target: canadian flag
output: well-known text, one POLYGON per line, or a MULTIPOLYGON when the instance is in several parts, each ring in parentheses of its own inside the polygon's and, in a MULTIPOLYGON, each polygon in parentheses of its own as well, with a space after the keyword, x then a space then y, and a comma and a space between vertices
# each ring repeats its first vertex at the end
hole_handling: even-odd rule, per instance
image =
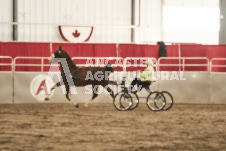
POLYGON ((59 31, 62 38, 66 41, 78 43, 79 42, 85 42, 89 40, 92 35, 93 31, 93 27, 91 25, 90 27, 86 26, 82 27, 83 26, 59 26, 59 31))

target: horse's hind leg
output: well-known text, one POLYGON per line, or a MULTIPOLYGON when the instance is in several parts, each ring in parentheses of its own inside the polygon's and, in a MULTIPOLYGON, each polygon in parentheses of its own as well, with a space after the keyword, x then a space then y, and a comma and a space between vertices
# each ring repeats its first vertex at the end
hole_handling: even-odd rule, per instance
POLYGON ((98 92, 97 91, 99 86, 95 85, 96 86, 92 86, 93 94, 92 98, 85 104, 85 107, 88 107, 89 105, 90 102, 91 104, 92 100, 93 100, 98 96, 98 92))

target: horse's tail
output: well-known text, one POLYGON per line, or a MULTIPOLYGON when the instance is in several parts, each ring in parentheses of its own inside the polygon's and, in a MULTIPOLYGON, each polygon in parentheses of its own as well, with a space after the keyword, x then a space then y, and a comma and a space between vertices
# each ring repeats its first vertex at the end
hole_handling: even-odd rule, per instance
POLYGON ((105 72, 106 71, 114 72, 114 70, 111 65, 112 64, 108 63, 105 68, 105 72))

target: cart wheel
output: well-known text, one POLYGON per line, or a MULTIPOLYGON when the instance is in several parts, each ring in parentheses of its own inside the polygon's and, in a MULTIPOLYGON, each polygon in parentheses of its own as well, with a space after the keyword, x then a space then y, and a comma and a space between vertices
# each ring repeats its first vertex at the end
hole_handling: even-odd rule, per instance
POLYGON ((168 92, 166 91, 162 91, 163 96, 165 97, 166 103, 165 108, 164 106, 163 110, 169 110, 173 105, 174 100, 173 99, 172 95, 168 92))
POLYGON ((121 111, 125 111, 129 109, 132 105, 133 101, 132 96, 131 98, 130 94, 124 92, 120 92, 116 94, 114 98, 113 103, 116 109, 121 111))
MULTIPOLYGON (((132 104, 130 108, 127 110, 132 110, 136 108, 138 106, 139 102, 139 98, 135 92, 132 92, 128 94, 132 97, 132 104)), ((124 107, 123 103, 121 103, 121 106, 125 108, 127 107, 124 107)), ((123 100, 123 99, 122 98, 122 100, 123 100)))
POLYGON ((162 110, 165 106, 166 103, 165 98, 162 94, 161 92, 152 92, 148 95, 147 99, 147 103, 146 101, 148 107, 153 111, 158 111, 162 110))
POLYGON ((138 106, 139 102, 139 98, 137 94, 135 93, 137 92, 131 92, 133 93, 129 93, 133 100, 133 102, 130 108, 129 109, 129 110, 133 110, 134 109, 138 106))

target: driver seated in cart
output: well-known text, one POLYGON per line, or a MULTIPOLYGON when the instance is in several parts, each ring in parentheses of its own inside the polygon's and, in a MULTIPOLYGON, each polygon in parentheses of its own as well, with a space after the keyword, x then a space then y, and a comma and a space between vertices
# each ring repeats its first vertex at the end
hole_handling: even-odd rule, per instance
POLYGON ((129 88, 129 92, 140 92, 143 89, 141 88, 145 88, 148 92, 152 92, 151 88, 150 90, 150 86, 154 81, 155 83, 155 79, 154 74, 155 74, 153 66, 152 67, 153 63, 152 60, 148 59, 146 62, 146 66, 147 66, 144 71, 140 73, 140 78, 137 77, 133 79, 129 88), (137 84, 137 90, 133 91, 132 91, 133 87, 137 84))

